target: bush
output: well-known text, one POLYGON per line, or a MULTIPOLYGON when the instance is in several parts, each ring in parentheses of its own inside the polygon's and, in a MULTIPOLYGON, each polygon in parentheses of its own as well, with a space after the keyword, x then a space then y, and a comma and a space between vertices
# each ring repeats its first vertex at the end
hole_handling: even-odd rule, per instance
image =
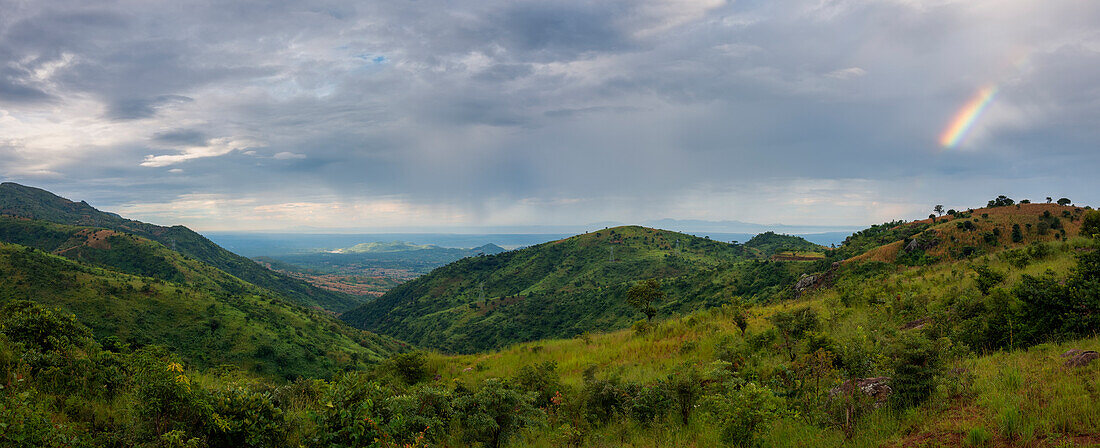
POLYGON ((896 405, 904 407, 918 405, 928 398, 935 389, 935 379, 941 368, 941 355, 942 349, 938 344, 919 336, 906 335, 900 338, 892 348, 891 352, 894 373, 892 378, 891 385, 893 392, 891 396, 896 405))
POLYGON ((379 425, 376 404, 381 403, 386 394, 379 384, 358 373, 349 373, 337 377, 320 398, 320 404, 311 415, 315 423, 314 432, 309 439, 311 447, 325 448, 341 446, 360 446, 374 440, 384 440, 387 436, 379 425))
POLYGON ((628 412, 632 418, 644 426, 647 426, 659 418, 667 414, 672 407, 673 401, 668 387, 663 381, 637 388, 631 395, 633 395, 627 407, 628 412))
POLYGON ((173 430, 179 430, 187 434, 197 434, 202 432, 211 419, 212 409, 197 388, 192 389, 190 377, 184 373, 183 367, 178 359, 168 354, 163 348, 151 347, 135 353, 128 366, 133 375, 135 409, 139 418, 152 425, 153 435, 159 436, 173 430))
POLYGON ((533 406, 534 394, 524 393, 509 389, 500 379, 492 378, 487 380, 476 393, 459 397, 454 401, 460 427, 466 439, 472 442, 480 442, 489 447, 495 448, 499 447, 524 427, 535 425, 544 418, 544 413, 533 406))
POLYGON ((706 400, 707 408, 717 421, 721 429, 722 440, 735 446, 747 447, 756 445, 758 435, 772 422, 782 415, 783 403, 769 388, 752 383, 748 383, 742 387, 724 394, 708 396, 706 400))
POLYGON ((1100 210, 1095 210, 1093 211, 1089 211, 1084 214, 1080 230, 1080 235, 1088 237, 1092 237, 1100 235, 1100 210))
POLYGON ((787 312, 778 312, 767 318, 775 327, 778 333, 783 338, 783 345, 787 352, 792 362, 795 358, 795 344, 808 332, 815 331, 821 326, 816 311, 808 307, 804 307, 787 312))
POLYGON ((454 413, 452 396, 447 391, 434 387, 422 387, 409 394, 387 397, 379 408, 378 413, 382 421, 383 433, 389 436, 388 441, 396 446, 416 446, 418 442, 426 439, 436 442, 445 440, 450 421, 454 413))
POLYGON ((84 346, 89 342, 92 334, 90 329, 78 322, 74 315, 55 309, 48 309, 28 301, 14 301, 5 305, 0 311, 0 316, 4 317, 0 324, 0 333, 6 334, 11 341, 23 344, 28 348, 41 352, 46 352, 84 346))
POLYGON ((253 447, 268 447, 283 446, 287 445, 285 432, 286 426, 282 410, 277 408, 270 393, 236 385, 217 390, 213 394, 214 425, 208 440, 214 446, 253 447))
POLYGON ((683 424, 687 424, 702 391, 702 378, 697 368, 693 365, 685 364, 676 369, 668 378, 667 383, 670 390, 673 401, 680 415, 683 424))
POLYGON ((427 366, 427 358, 425 353, 421 351, 414 352, 395 354, 385 362, 385 367, 396 376, 401 379, 407 384, 411 385, 427 379, 431 374, 427 366))
POLYGON ((616 378, 605 379, 596 379, 594 368, 589 368, 585 372, 583 395, 584 408, 583 412, 586 420, 593 425, 604 425, 614 416, 625 411, 629 394, 616 378))
POLYGON ((563 390, 559 375, 556 370, 557 366, 554 361, 546 361, 541 363, 528 365, 521 368, 511 382, 522 391, 534 393, 535 397, 534 405, 541 408, 550 407, 553 397, 563 390))
POLYGON ((1017 243, 1022 241, 1023 239, 1021 228, 1018 224, 1013 224, 1011 236, 1012 242, 1017 243))
POLYGON ((1005 275, 990 268, 984 265, 976 265, 971 268, 976 272, 975 283, 982 295, 989 295, 991 289, 1005 279, 1005 275))

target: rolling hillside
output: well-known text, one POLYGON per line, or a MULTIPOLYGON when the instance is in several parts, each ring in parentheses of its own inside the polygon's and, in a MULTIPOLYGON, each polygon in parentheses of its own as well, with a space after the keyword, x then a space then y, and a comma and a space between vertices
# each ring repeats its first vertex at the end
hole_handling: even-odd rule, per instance
MULTIPOLYGON (((138 347, 153 344, 165 346, 194 365, 211 367, 229 363, 269 377, 292 378, 301 376, 326 377, 337 369, 351 368, 380 360, 401 349, 402 344, 391 339, 347 327, 325 313, 286 301, 211 267, 185 260, 179 255, 153 259, 161 261, 158 274, 169 272, 178 282, 95 267, 19 244, 0 243, 0 302, 27 300, 69 311, 91 328, 98 339, 117 337, 119 341, 138 347)), ((116 252, 119 257, 129 257, 128 246, 86 250, 116 252)), ((116 235, 105 240, 114 244, 135 237, 116 235)), ((136 251, 133 260, 141 260, 146 254, 136 251)), ((101 260, 108 257, 98 254, 90 258, 101 260)), ((139 246, 150 242, 130 241, 139 246)))
POLYGON ((349 295, 321 289, 299 280, 268 270, 251 260, 223 249, 201 235, 183 226, 165 227, 126 219, 116 214, 99 211, 85 202, 73 202, 41 189, 6 182, 0 184, 0 216, 19 217, 68 225, 92 227, 133 234, 162 244, 170 249, 213 266, 248 282, 268 289, 307 306, 314 306, 335 312, 347 310, 361 303, 363 299, 349 295))
POLYGON ((856 233, 837 251, 855 260, 878 261, 911 265, 932 263, 938 261, 956 260, 1013 249, 1019 249, 1033 244, 1065 239, 1079 234, 1083 217, 1087 210, 1081 207, 1052 204, 1018 204, 1009 206, 989 207, 964 211, 939 217, 905 223, 899 222, 889 223, 856 233), (862 253, 850 250, 859 247, 862 253))
POLYGON ((390 335, 409 342, 446 351, 465 352, 488 349, 523 341, 626 327, 643 316, 625 304, 625 292, 639 279, 660 278, 667 298, 655 304, 661 316, 718 305, 737 295, 776 293, 788 287, 807 266, 759 261, 755 252, 739 246, 669 231, 633 226, 602 230, 506 253, 460 260, 391 290, 377 300, 343 314, 340 318, 357 327, 390 335))
MULTIPOLYGON (((617 273, 606 246, 613 240, 626 255, 616 261, 639 269, 714 266, 710 269, 686 269, 660 283, 671 301, 740 295, 747 300, 714 304, 672 316, 665 307, 654 322, 628 329, 537 340, 472 354, 404 353, 359 372, 340 373, 327 380, 271 381, 267 364, 244 373, 213 366, 210 358, 181 363, 172 353, 89 341, 77 319, 13 301, 0 307, 0 415, 0 445, 35 446, 171 446, 343 446, 646 447, 807 447, 1087 447, 1100 442, 1100 338, 1100 240, 1100 211, 1025 207, 973 211, 992 225, 1009 225, 1009 242, 961 251, 974 244, 966 212, 946 222, 889 223, 859 232, 815 262, 786 262, 744 257, 739 246, 720 246, 674 233, 642 228, 609 229, 498 256, 464 260, 436 271, 462 266, 490 287, 510 286, 501 279, 527 278, 528 289, 568 285, 552 275, 562 265, 607 282, 617 273), (1066 234, 1012 237, 1011 225, 1049 221, 1053 211, 1069 211, 1066 234), (787 295, 798 271, 820 273, 798 296, 787 295), (651 265, 647 260, 671 257, 669 240, 679 261, 651 265), (928 229, 943 240, 930 246, 928 229), (901 253, 890 262, 875 254, 901 253)), ((92 322, 99 336, 104 324, 134 315, 147 316, 171 290, 147 279, 78 266, 66 259, 19 246, 0 244, 0 265, 21 268, 0 272, 13 288, 36 289, 31 296, 63 289, 56 303, 93 307, 116 305, 92 322)), ((230 347, 259 342, 252 356, 288 362, 287 347, 266 339, 288 321, 269 316, 243 319, 253 336, 245 340, 203 335, 241 327, 209 322, 174 336, 193 338, 179 350, 205 345, 214 357, 241 351, 230 347)), ((232 299, 233 309, 262 307, 264 298, 232 299)), ((460 288, 463 278, 439 277, 431 287, 460 288)), ((295 328, 278 334, 287 340, 310 332, 295 328)), ((193 310, 176 308, 187 323, 199 318, 193 310)), ((520 301, 495 308, 511 312, 520 301)))

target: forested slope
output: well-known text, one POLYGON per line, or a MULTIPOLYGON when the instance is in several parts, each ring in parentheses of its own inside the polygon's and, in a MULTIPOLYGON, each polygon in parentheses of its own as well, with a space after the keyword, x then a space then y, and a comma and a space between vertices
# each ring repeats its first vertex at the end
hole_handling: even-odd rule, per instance
POLYGON ((560 337, 625 327, 643 316, 626 304, 625 294, 640 279, 660 279, 666 298, 655 305, 661 317, 726 303, 736 295, 776 297, 807 268, 806 264, 780 264, 758 259, 758 255, 745 247, 663 230, 632 226, 607 229, 496 255, 464 259, 437 269, 425 276, 400 285, 374 301, 340 316, 354 326, 390 335, 409 342, 446 351, 468 352, 548 337, 560 337))
POLYGON ((336 312, 347 310, 361 303, 362 299, 342 293, 320 289, 306 283, 266 269, 249 259, 235 254, 220 247, 201 235, 183 226, 165 227, 127 219, 116 214, 100 211, 85 202, 73 202, 44 190, 8 182, 0 184, 0 216, 13 216, 62 224, 107 229, 132 234, 158 242, 171 249, 220 269, 251 283, 271 290, 290 299, 308 306, 315 306, 336 312))

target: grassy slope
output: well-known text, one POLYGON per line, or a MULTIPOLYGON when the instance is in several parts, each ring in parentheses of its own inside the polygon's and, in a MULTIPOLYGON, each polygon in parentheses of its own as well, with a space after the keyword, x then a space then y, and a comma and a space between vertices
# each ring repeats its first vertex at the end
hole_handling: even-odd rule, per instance
POLYGON ((100 211, 83 202, 73 202, 43 190, 12 183, 1 183, 0 188, 0 215, 16 216, 62 224, 103 228, 129 233, 155 241, 183 254, 218 268, 256 285, 270 289, 288 298, 309 306, 316 306, 332 311, 339 312, 352 308, 361 303, 362 299, 345 294, 324 290, 266 269, 254 262, 224 249, 197 233, 183 226, 164 227, 123 218, 115 214, 100 211))
POLYGON ((759 281, 778 283, 793 279, 797 270, 775 264, 742 261, 753 257, 744 247, 657 229, 629 226, 590 233, 498 255, 464 259, 397 287, 378 299, 340 317, 355 326, 389 334, 415 344, 456 352, 471 352, 527 340, 575 335, 587 331, 623 328, 642 316, 624 303, 625 292, 637 279, 662 278, 668 299, 656 304, 663 315, 717 305, 740 293, 769 287, 759 281))
MULTIPOLYGON (((1074 445, 1100 441, 1100 362, 1083 369, 1064 369, 1059 354, 1070 348, 1100 350, 1100 337, 1055 344, 1042 344, 1025 350, 966 355, 952 360, 947 369, 961 368, 973 375, 962 395, 937 394, 929 403, 901 414, 884 409, 875 413, 862 423, 854 440, 845 440, 840 430, 816 426, 794 418, 781 421, 768 432, 762 446, 929 446, 958 446, 973 428, 983 428, 993 435, 998 445, 1011 444, 1050 446, 1066 439, 1074 445), (1017 420, 1006 414, 1019 413, 1017 420)), ((677 366, 687 362, 704 368, 715 359, 718 346, 745 340, 731 320, 730 307, 720 307, 661 322, 657 329, 643 336, 626 329, 582 338, 546 340, 514 345, 498 352, 454 356, 435 354, 431 360, 445 380, 473 384, 491 377, 512 377, 525 365, 554 360, 565 384, 580 388, 585 369, 596 365, 600 374, 642 383, 663 379, 677 366)), ((809 305, 817 311, 825 325, 822 331, 840 343, 897 334, 902 324, 934 312, 956 295, 977 293, 967 265, 980 262, 1007 274, 1003 285, 1012 285, 1023 274, 1038 275, 1048 270, 1065 275, 1074 264, 1072 256, 1084 240, 1072 239, 1067 243, 1051 242, 1052 255, 1019 269, 998 255, 916 268, 895 268, 869 282, 854 278, 804 296, 799 300, 750 309, 748 334, 760 334, 772 326, 766 318, 776 312, 809 305)), ((715 428, 702 421, 692 421, 686 429, 674 423, 645 428, 629 423, 609 425, 584 446, 722 446, 715 428)), ((751 362, 762 372, 777 369, 788 361, 779 349, 751 362)), ((535 430, 515 446, 553 446, 553 431, 535 430)), ((865 376, 888 374, 881 366, 865 376)), ((830 387, 840 382, 841 378, 830 378, 830 387)))
POLYGON ((898 236, 910 236, 917 238, 924 232, 933 231, 936 239, 941 243, 925 251, 928 255, 944 259, 959 258, 964 250, 973 250, 975 254, 992 253, 1006 249, 1025 246, 1034 242, 1042 242, 1060 239, 1063 233, 1070 236, 1078 234, 1084 209, 1054 204, 1020 204, 1015 206, 983 208, 966 213, 967 217, 955 217, 948 215, 932 220, 926 219, 896 226, 891 229, 895 241, 890 242, 875 240, 883 245, 854 258, 859 261, 865 260, 891 262, 896 261, 905 244, 898 236), (1040 228, 1042 223, 1050 224, 1056 219, 1062 229, 1051 229, 1042 234, 1040 228), (1020 225, 1022 241, 1014 242, 1012 236, 1013 225, 1020 225), (966 220, 974 224, 973 229, 959 227, 966 220), (1049 213, 1051 218, 1045 218, 1043 213, 1049 213), (986 240, 987 234, 991 235, 991 241, 986 240))
MULTIPOLYGON (((211 267, 186 260, 154 243, 137 239, 138 245, 159 247, 165 266, 177 268, 174 272, 184 280, 179 283, 92 267, 21 245, 0 243, 0 301, 27 299, 69 310, 95 331, 97 337, 115 336, 135 345, 158 344, 165 345, 196 365, 208 367, 231 363, 271 377, 329 376, 334 370, 380 359, 401 347, 396 341, 347 327, 324 313, 282 300, 211 267)), ((116 234, 116 242, 134 238, 116 234)))

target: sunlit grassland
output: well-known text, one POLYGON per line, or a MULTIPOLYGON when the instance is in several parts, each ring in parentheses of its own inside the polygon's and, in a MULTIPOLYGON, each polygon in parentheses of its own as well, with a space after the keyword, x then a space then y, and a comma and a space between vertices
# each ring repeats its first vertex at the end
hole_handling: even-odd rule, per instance
MULTIPOLYGON (((1089 446, 1100 434, 1100 362, 1079 370, 1064 367, 1060 354, 1071 348, 1100 351, 1100 339, 1094 337, 1070 342, 1041 344, 1028 349, 987 353, 961 352, 944 367, 954 375, 942 383, 931 401, 900 412, 888 407, 875 411, 859 423, 851 439, 835 428, 796 418, 781 419, 764 434, 762 446, 776 447, 817 446, 1012 446, 1089 446)), ((723 343, 745 344, 745 339, 731 318, 734 308, 725 306, 661 320, 646 333, 628 329, 573 338, 518 344, 497 351, 473 355, 451 356, 433 353, 429 360, 445 381, 475 384, 487 378, 514 376, 522 366, 553 360, 566 387, 581 388, 585 370, 593 366, 603 375, 644 383, 664 379, 679 365, 689 363, 704 367, 716 359, 716 349, 723 343)), ((828 288, 803 295, 800 299, 749 308, 748 336, 771 329, 768 317, 778 312, 804 307, 814 308, 822 320, 821 332, 840 342, 859 340, 882 341, 881 336, 899 334, 904 323, 931 315, 949 299, 961 295, 978 296, 971 265, 985 265, 1005 275, 1002 288, 1016 283, 1022 275, 1042 276, 1049 271, 1059 276, 1070 273, 1077 248, 1088 245, 1087 239, 1046 242, 1046 255, 1021 267, 1002 254, 919 267, 888 267, 888 274, 855 281, 844 279, 828 288)), ((685 428, 673 418, 647 427, 625 419, 606 426, 585 439, 584 446, 722 446, 719 435, 703 414, 696 414, 685 428)), ((556 446, 562 435, 554 428, 531 429, 515 446, 556 446)), ((780 350, 770 350, 753 360, 757 369, 775 369, 789 361, 780 350)), ((871 376, 890 374, 878 363, 865 374, 871 376)), ((886 348, 871 341, 872 349, 881 352, 886 348)))

